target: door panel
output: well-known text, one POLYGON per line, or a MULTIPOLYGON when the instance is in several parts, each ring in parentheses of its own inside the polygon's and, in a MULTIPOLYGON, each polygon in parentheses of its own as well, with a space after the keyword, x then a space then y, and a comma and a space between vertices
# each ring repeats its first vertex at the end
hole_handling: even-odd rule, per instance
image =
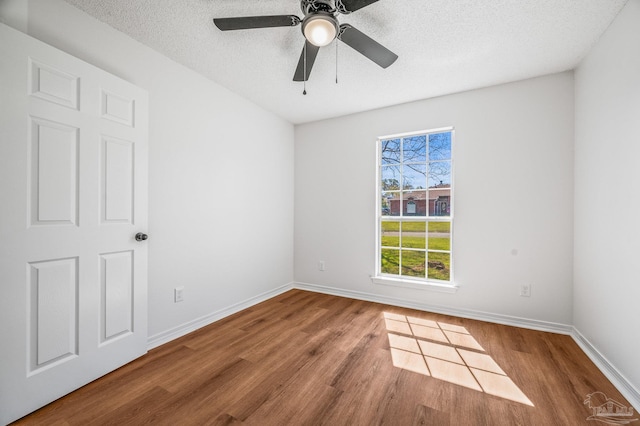
POLYGON ((78 102, 79 78, 73 75, 46 65, 29 59, 30 84, 29 89, 29 94, 51 102, 77 110, 78 110, 78 102))
POLYGON ((0 365, 0 423, 10 422, 72 391, 145 353, 147 338, 147 242, 135 242, 135 233, 147 231, 147 93, 131 84, 8 27, 0 24, 0 287, 3 295, 0 299, 2 358, 0 365))
POLYGON ((102 136, 102 193, 101 200, 104 207, 102 211, 102 223, 133 223, 133 208, 134 148, 134 144, 130 141, 120 140, 110 137, 102 136))
POLYGON ((133 332, 133 293, 132 289, 133 279, 133 251, 126 251, 118 253, 101 254, 101 335, 101 344, 107 343, 116 338, 133 332))
POLYGON ((32 225, 61 225, 66 224, 73 225, 77 224, 78 202, 78 173, 79 129, 62 123, 31 117, 31 182, 29 186, 31 194, 32 225))
POLYGON ((29 263, 29 270, 30 285, 29 294, 29 309, 28 319, 30 325, 28 344, 28 350, 30 361, 29 374, 33 374, 55 363, 60 363, 73 358, 78 355, 77 335, 78 329, 78 321, 77 296, 78 291, 77 258, 49 260, 29 263))
POLYGON ((128 98, 106 91, 102 91, 102 118, 132 127, 134 126, 135 100, 128 98))

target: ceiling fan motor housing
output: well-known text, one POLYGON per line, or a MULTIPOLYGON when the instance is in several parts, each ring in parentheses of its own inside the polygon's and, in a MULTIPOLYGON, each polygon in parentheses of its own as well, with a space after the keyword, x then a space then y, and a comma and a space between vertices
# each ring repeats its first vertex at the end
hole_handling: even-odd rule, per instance
POLYGON ((305 16, 310 14, 314 14, 320 12, 324 12, 332 15, 336 13, 337 11, 335 0, 301 0, 301 9, 305 16))

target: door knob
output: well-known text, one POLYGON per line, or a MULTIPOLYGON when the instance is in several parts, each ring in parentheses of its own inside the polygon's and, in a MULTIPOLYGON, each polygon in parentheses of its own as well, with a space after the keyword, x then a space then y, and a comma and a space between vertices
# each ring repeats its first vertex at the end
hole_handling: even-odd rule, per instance
POLYGON ((148 235, 140 232, 135 235, 135 240, 138 241, 143 241, 148 239, 148 235))

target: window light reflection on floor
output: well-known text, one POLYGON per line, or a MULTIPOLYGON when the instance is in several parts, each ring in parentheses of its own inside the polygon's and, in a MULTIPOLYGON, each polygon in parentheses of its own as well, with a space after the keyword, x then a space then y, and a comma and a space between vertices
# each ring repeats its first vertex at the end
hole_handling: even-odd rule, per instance
POLYGON ((535 406, 508 376, 465 328, 461 326, 385 312, 384 317, 387 330, 393 365, 396 367, 428 376, 451 383, 530 406, 535 406))

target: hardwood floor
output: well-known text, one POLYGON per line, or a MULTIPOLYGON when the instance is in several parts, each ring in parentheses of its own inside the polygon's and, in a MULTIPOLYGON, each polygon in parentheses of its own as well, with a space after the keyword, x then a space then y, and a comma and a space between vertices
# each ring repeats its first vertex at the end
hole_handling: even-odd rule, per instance
POLYGON ((569 337, 297 290, 293 290, 152 350, 145 356, 19 420, 16 424, 79 425, 127 424, 192 425, 252 424, 256 425, 587 425, 591 410, 583 403, 589 393, 599 391, 626 406, 630 405, 569 337))

